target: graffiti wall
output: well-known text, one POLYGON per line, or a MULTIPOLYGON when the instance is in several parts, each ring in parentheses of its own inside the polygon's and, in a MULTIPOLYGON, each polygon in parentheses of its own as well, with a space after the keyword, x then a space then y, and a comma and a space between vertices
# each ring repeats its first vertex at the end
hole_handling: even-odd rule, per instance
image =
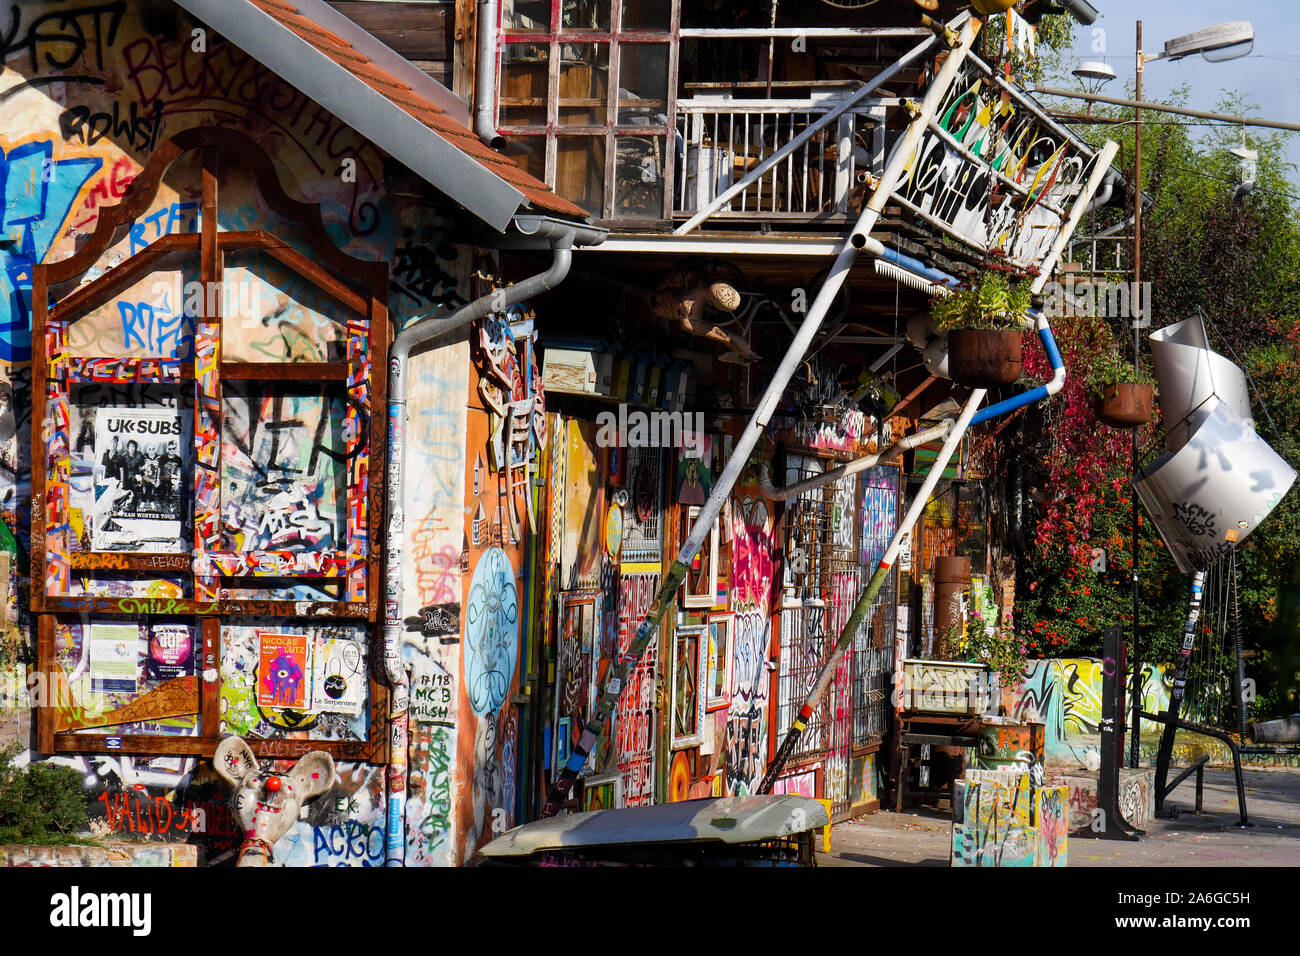
MULTIPOLYGON (((391 264, 390 313, 397 320, 469 301, 475 252, 447 243, 447 210, 385 191, 383 153, 227 40, 195 26, 170 0, 18 0, 0 14, 0 183, 4 197, 0 262, 0 549, 30 554, 32 266, 68 257, 93 232, 103 210, 119 202, 161 143, 192 126, 225 127, 245 134, 266 151, 290 196, 320 206, 325 232, 346 254, 391 264)), ((535 519, 522 513, 521 471, 502 462, 528 444, 501 425, 500 406, 529 394, 531 353, 489 328, 478 372, 472 372, 469 333, 413 359, 408 395, 406 516, 404 656, 411 675, 407 860, 417 864, 457 864, 493 833, 513 825, 520 729, 510 698, 516 691, 523 602, 522 543, 535 519), (466 505, 494 516, 480 526, 466 505)), ((230 382, 220 408, 219 534, 228 553, 271 550, 292 556, 287 565, 216 568, 231 579, 224 596, 339 600, 335 584, 278 586, 275 574, 330 574, 322 555, 347 546, 348 476, 357 426, 354 394, 340 384, 272 389, 230 382)), ((238 843, 222 793, 202 760, 55 756, 84 773, 96 833, 197 842, 209 863, 228 860, 238 843)), ((271 256, 233 253, 224 264, 222 359, 229 362, 338 362, 348 358, 348 310, 271 256)), ((90 372, 102 361, 194 359, 196 256, 178 254, 73 318, 67 352, 90 372)), ((366 740, 376 715, 365 705, 304 714, 266 705, 266 693, 293 701, 311 674, 294 675, 293 642, 285 642, 284 686, 264 687, 267 621, 223 627, 221 731, 265 739, 366 740)), ((382 766, 339 760, 336 788, 318 799, 276 850, 277 865, 382 865, 386 819, 382 766)), ((88 546, 94 534, 95 413, 104 408, 161 409, 185 406, 156 387, 88 381, 77 389, 67 425, 76 539, 88 546)), ((134 694, 104 683, 109 703, 132 705, 96 732, 196 733, 198 714, 171 700, 168 681, 196 680, 199 645, 193 625, 167 636, 193 653, 171 654, 134 694)), ((86 276, 92 280, 162 238, 203 229, 197 160, 191 154, 172 165, 151 206, 124 229, 86 276)), ((224 161, 219 173, 218 230, 268 231, 304 251, 300 230, 270 210, 248 172, 224 161)), ((156 578, 145 587, 130 575, 62 566, 69 593, 135 598, 181 598, 181 580, 156 578)), ((365 629, 276 627, 320 643, 317 659, 376 674, 365 629)), ((69 622, 57 631, 60 662, 75 688, 104 675, 87 664, 96 640, 91 623, 69 622)), ((27 632, 28 584, 12 559, 5 617, 27 632)), ((144 628, 129 642, 146 659, 157 636, 144 628)), ((29 744, 25 722, 12 727, 29 744)))
MULTIPOLYGON (((1100 729, 1102 702, 1103 662, 1097 658, 1047 659, 1029 661, 1027 675, 1016 686, 1010 712, 1017 719, 1041 720, 1046 726, 1046 756, 1049 765, 1097 769, 1100 759, 1100 729)), ((1183 767, 1208 754, 1213 764, 1232 763, 1227 747, 1213 739, 1180 730, 1176 735, 1172 763, 1183 767)), ((1159 714, 1168 706, 1173 680, 1172 670, 1168 666, 1147 664, 1142 667, 1142 711, 1159 714)), ((1143 719, 1141 723, 1141 759, 1144 764, 1153 765, 1162 730, 1162 724, 1143 719)), ((1132 705, 1130 701, 1125 726, 1132 726, 1132 705)))

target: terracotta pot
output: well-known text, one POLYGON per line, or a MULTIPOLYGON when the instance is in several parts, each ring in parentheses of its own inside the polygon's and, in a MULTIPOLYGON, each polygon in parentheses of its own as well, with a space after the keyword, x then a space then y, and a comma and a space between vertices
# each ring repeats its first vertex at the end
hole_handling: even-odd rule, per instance
POLYGON ((948 369, 952 381, 973 388, 993 388, 1013 383, 1020 377, 1022 368, 1022 333, 1018 331, 959 329, 948 333, 948 369))
POLYGON ((1112 427, 1128 429, 1137 427, 1151 420, 1153 408, 1153 387, 1149 384, 1120 383, 1106 385, 1101 397, 1094 400, 1093 406, 1096 417, 1103 423, 1112 427))

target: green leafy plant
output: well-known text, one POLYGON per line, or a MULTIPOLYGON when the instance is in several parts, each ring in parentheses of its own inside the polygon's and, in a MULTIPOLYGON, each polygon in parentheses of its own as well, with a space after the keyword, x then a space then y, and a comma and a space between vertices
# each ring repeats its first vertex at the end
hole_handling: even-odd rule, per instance
POLYGON ((13 763, 21 748, 15 743, 0 750, 0 844, 25 844, 50 845, 86 842, 77 835, 88 828, 87 811, 89 799, 83 787, 82 775, 73 769, 42 762, 33 762, 24 768, 16 768, 13 763))
POLYGON ((999 675, 1003 686, 1014 686, 1026 673, 1026 649, 1011 623, 994 624, 990 627, 977 608, 972 608, 964 619, 955 623, 945 634, 943 645, 952 658, 972 663, 984 663, 999 675))
POLYGON ((957 287, 950 295, 938 298, 933 302, 931 316, 936 330, 942 332, 964 329, 999 331, 1020 331, 1024 329, 1030 306, 1032 293, 1029 281, 1012 284, 1003 271, 991 270, 986 272, 973 284, 957 287))
POLYGON ((1143 384, 1155 386, 1155 379, 1141 367, 1137 367, 1119 357, 1116 351, 1103 351, 1095 357, 1090 366, 1087 377, 1087 390, 1089 397, 1094 399, 1101 398, 1108 386, 1118 384, 1143 384))

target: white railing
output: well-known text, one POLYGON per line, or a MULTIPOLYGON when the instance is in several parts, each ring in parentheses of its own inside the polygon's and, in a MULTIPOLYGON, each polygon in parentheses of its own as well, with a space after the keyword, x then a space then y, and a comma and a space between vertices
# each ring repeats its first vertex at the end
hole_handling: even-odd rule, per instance
MULTIPOLYGON (((677 101, 677 173, 673 201, 673 214, 688 217, 708 207, 715 199, 841 104, 851 91, 839 91, 805 99, 731 99, 715 95, 677 101)), ((789 152, 711 214, 709 218, 816 219, 859 210, 873 178, 879 175, 884 163, 884 100, 864 100, 847 109, 789 152)))

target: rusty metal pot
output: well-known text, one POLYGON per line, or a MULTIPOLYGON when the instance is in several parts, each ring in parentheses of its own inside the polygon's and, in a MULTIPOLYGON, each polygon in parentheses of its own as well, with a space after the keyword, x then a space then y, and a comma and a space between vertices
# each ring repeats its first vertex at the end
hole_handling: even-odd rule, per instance
POLYGON ((1105 385, 1101 398, 1094 399, 1093 407, 1096 417, 1103 423, 1112 427, 1126 429, 1135 428, 1150 421, 1153 410, 1153 388, 1150 384, 1118 383, 1105 385))
POLYGON ((974 388, 993 388, 1014 383, 1020 377, 1022 368, 1022 332, 1013 330, 958 329, 948 333, 948 366, 951 379, 956 383, 974 388))

